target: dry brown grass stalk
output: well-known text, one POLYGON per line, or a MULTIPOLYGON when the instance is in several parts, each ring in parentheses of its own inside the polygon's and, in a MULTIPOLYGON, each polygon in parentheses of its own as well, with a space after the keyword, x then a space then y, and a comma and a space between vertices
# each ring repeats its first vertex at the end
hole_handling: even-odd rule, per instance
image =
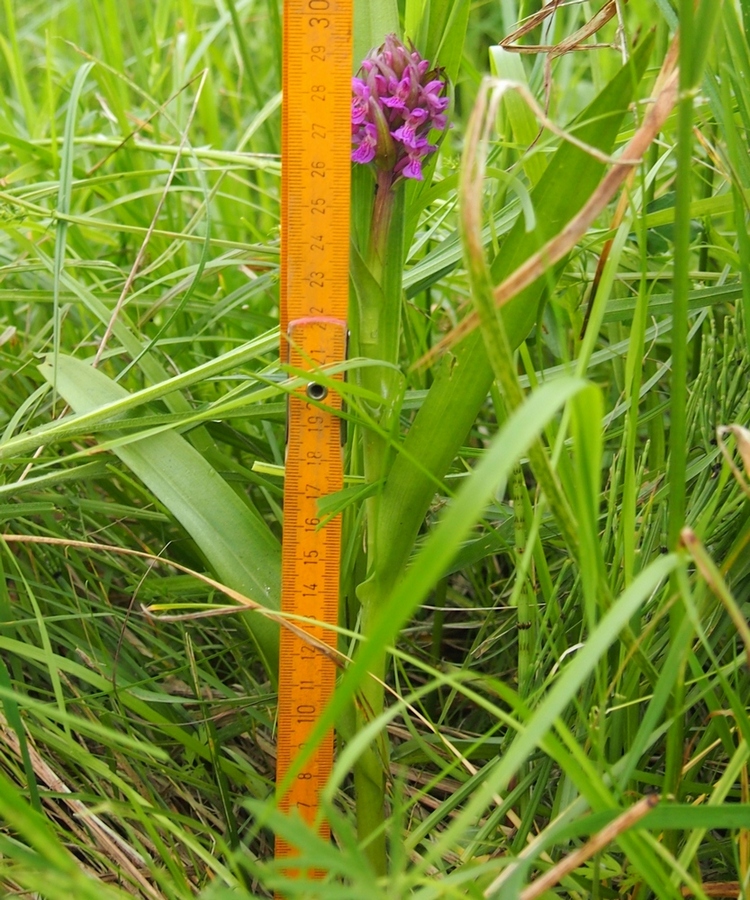
POLYGON ((533 882, 521 892, 519 900, 535 900, 560 882, 564 877, 577 869, 586 861, 606 847, 624 832, 634 825, 656 806, 660 799, 658 795, 652 794, 643 798, 596 834, 580 848, 565 857, 551 869, 533 882))

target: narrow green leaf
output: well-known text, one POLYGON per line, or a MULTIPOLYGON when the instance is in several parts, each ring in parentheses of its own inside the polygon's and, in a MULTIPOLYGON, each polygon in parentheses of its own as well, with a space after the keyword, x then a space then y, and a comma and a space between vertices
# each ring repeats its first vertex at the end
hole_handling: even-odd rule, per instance
POLYGON ((187 402, 179 392, 205 379, 209 380, 226 371, 274 350, 278 345, 278 330, 273 331, 192 369, 169 378, 165 376, 156 383, 131 394, 126 392, 108 404, 80 413, 76 416, 26 431, 14 438, 10 436, 18 423, 12 421, 6 430, 0 445, 0 459, 6 459, 36 449, 39 445, 63 440, 90 430, 150 402, 161 399, 168 405, 171 399, 173 407, 177 396, 187 407, 187 402))
POLYGON ((70 212, 70 204, 72 184, 73 163, 75 150, 75 130, 79 99, 88 75, 94 65, 92 61, 81 66, 77 72, 69 100, 64 130, 60 161, 59 183, 57 205, 58 216, 56 230, 53 278, 53 316, 54 330, 53 341, 55 365, 60 351, 60 332, 61 328, 60 307, 61 278, 66 255, 68 223, 67 218, 70 212))
MULTIPOLYGON (((0 773, 0 817, 40 855, 29 874, 36 872, 35 883, 40 886, 47 876, 51 882, 58 879, 65 883, 73 896, 82 900, 109 900, 131 896, 86 875, 74 858, 60 842, 44 816, 27 805, 20 795, 19 790, 4 774, 0 773), (49 870, 46 876, 42 874, 45 869, 49 870)), ((4 846, 4 855, 10 853, 14 855, 12 843, 4 846)), ((29 859, 28 855, 21 853, 21 858, 29 859)))
MULTIPOLYGON (((540 126, 533 112, 516 91, 509 91, 504 95, 501 115, 505 116, 516 146, 521 151, 523 168, 533 187, 539 181, 544 172, 545 166, 543 155, 539 153, 524 153, 522 148, 530 147, 539 135, 540 126)), ((489 47, 492 72, 496 77, 524 84, 528 87, 528 83, 521 54, 508 51, 500 46, 489 47)), ((501 132, 508 135, 508 128, 503 128, 501 123, 501 132)))
MULTIPOLYGON (((637 610, 644 604, 675 568, 679 558, 673 554, 659 558, 640 574, 607 612, 595 630, 560 673, 554 685, 533 715, 485 780, 481 789, 477 790, 454 824, 456 828, 475 823, 490 803, 495 793, 502 793, 515 773, 551 729, 584 683, 592 674, 600 658, 604 655, 637 610)), ((442 841, 437 841, 432 853, 438 854, 443 850, 446 839, 453 840, 449 833, 442 841)))

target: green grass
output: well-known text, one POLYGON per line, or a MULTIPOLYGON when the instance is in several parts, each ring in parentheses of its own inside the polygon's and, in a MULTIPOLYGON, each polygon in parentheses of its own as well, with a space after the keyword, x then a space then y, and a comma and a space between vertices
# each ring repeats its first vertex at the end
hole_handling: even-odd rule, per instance
MULTIPOLYGON (((157 0, 152 2, 5 0, 0 9, 0 606, 0 892, 3 896, 184 898, 301 897, 530 898, 534 880, 598 835, 606 838, 541 896, 548 898, 705 898, 722 882, 737 897, 750 897, 750 729, 747 627, 750 581, 750 507, 744 490, 722 456, 715 429, 750 421, 750 243, 748 239, 750 68, 745 1, 620 4, 633 67, 624 69, 615 17, 595 37, 604 47, 558 56, 506 53, 497 43, 539 4, 403 0, 398 11, 424 55, 437 57, 454 79, 453 123, 430 182, 406 191, 401 359, 405 396, 389 441, 395 449, 369 530, 378 530, 377 613, 363 628, 357 589, 366 578, 361 437, 370 428, 356 347, 347 366, 349 489, 326 508, 343 511, 341 650, 349 659, 327 721, 339 728, 338 756, 324 799, 335 841, 326 843, 274 811, 275 679, 285 394, 295 383, 277 364, 281 6, 273 0, 157 0), (619 152, 637 133, 681 15, 681 96, 639 165, 617 215, 617 191, 578 240, 497 316, 492 291, 582 208, 611 166, 539 124, 518 93, 487 115, 487 142, 472 143, 470 117, 487 72, 523 81, 555 124, 608 155, 619 152), (372 760, 375 746, 386 805, 371 809, 372 836, 364 837, 351 772, 372 760), (324 884, 289 879, 271 857, 276 829, 327 873, 324 884), (368 674, 385 667, 384 705, 352 727, 357 697, 379 695, 368 674), (463 343, 423 360, 473 308, 481 324, 463 343), (633 823, 616 818, 655 792, 660 804, 633 823), (243 595, 270 613, 226 611, 243 595)), ((559 44, 602 6, 566 4, 519 43, 559 44)), ((397 5, 361 2, 356 45, 378 44, 397 5)), ((367 231, 366 202, 354 211, 357 240, 367 231)), ((354 189, 367 199, 369 181, 359 171, 354 189)))

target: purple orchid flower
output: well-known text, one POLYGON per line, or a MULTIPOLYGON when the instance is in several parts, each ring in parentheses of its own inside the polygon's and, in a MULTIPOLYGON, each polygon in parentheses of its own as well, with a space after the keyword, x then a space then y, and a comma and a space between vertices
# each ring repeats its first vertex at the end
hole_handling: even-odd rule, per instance
POLYGON ((435 68, 412 47, 408 48, 392 33, 386 37, 384 44, 365 59, 360 70, 361 76, 353 79, 352 122, 353 161, 362 164, 374 163, 379 171, 392 173, 392 183, 399 178, 423 179, 422 166, 426 158, 438 148, 427 139, 431 130, 442 131, 447 127, 446 110, 451 100, 446 96, 447 82, 439 68, 435 68))

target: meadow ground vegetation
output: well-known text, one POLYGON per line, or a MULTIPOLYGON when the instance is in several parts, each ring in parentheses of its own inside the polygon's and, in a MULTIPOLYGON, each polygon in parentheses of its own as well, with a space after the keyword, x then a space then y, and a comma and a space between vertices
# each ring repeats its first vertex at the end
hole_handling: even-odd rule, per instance
POLYGON ((750 350, 750 61, 748 0, 551 0, 357 0, 355 17, 352 162, 351 343, 346 369, 346 487, 319 502, 321 516, 342 516, 340 679, 321 727, 337 727, 337 759, 321 801, 333 832, 330 843, 274 808, 274 777, 286 395, 300 383, 278 359, 282 3, 277 0, 3 0, 0 20, 0 893, 57 900, 288 898, 615 898, 750 897, 750 350), (324 879, 294 878, 273 860, 274 833, 285 835, 324 879))

